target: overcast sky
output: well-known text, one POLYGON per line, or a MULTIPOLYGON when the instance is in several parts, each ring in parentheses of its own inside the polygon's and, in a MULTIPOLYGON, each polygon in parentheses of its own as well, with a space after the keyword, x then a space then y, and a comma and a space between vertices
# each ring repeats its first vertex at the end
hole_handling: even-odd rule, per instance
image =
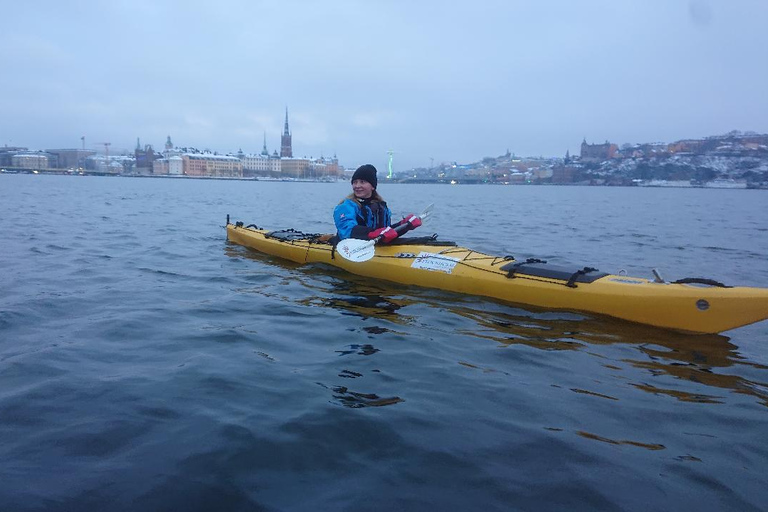
POLYGON ((349 168, 368 161, 385 169, 388 149, 394 151, 395 171, 452 160, 463 164, 509 151, 522 156, 563 156, 567 150, 577 154, 583 138, 592 143, 668 142, 725 133, 733 129, 768 133, 768 0, 590 0, 360 1, 150 0, 71 1, 5 0, 0 5, 0 145, 26 146, 32 149, 80 147, 83 135, 88 149, 99 149, 98 142, 112 142, 112 151, 135 148, 137 139, 161 149, 168 134, 176 145, 220 151, 260 152, 265 131, 269 151, 278 150, 287 105, 295 156, 337 156, 349 168))

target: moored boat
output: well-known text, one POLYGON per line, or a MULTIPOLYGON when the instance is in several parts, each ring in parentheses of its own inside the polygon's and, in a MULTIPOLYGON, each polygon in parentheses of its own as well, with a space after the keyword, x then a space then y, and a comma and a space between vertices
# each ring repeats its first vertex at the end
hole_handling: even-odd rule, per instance
POLYGON ((768 319, 768 288, 730 287, 708 279, 684 279, 673 283, 605 273, 593 268, 556 266, 534 259, 520 261, 508 256, 495 256, 482 253, 449 242, 437 241, 434 237, 397 239, 392 245, 376 245, 374 257, 367 261, 355 262, 341 257, 329 241, 330 235, 307 234, 291 229, 272 231, 241 223, 231 224, 228 219, 226 228, 229 241, 269 255, 299 263, 319 263, 328 264, 365 277, 492 298, 511 303, 531 305, 549 309, 580 311, 605 315, 633 322, 690 333, 718 333, 768 319))

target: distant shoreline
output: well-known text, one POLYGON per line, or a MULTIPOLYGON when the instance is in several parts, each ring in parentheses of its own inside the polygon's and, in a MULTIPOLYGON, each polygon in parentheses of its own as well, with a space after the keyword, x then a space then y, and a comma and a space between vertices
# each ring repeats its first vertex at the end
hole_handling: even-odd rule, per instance
MULTIPOLYGON (((556 186, 631 188, 709 189, 720 190, 768 190, 768 186, 750 186, 744 183, 720 183, 716 181, 700 184, 640 182, 630 185, 626 184, 566 183, 529 183, 487 182, 476 180, 431 181, 427 180, 394 180, 390 181, 384 178, 385 182, 390 185, 439 185, 443 186, 458 185, 467 185, 480 186, 485 185, 519 187, 556 186)), ((348 179, 344 178, 334 180, 322 179, 248 177, 187 176, 183 175, 108 174, 104 173, 75 173, 59 170, 14 170, 10 171, 3 169, 0 175, 22 174, 33 175, 84 177, 137 178, 187 180, 249 181, 261 182, 318 183, 334 184, 341 182, 346 183, 348 179)))

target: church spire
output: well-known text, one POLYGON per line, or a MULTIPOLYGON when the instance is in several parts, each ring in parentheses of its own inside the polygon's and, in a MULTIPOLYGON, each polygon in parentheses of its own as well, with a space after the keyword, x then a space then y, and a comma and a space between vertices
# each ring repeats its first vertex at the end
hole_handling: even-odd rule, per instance
POLYGON ((292 157, 292 138, 291 134, 289 130, 288 117, 288 109, 286 105, 286 114, 285 118, 284 131, 281 137, 281 146, 280 157, 292 157))
POLYGON ((264 137, 263 148, 261 154, 267 156, 269 155, 266 144, 266 132, 264 132, 264 137))

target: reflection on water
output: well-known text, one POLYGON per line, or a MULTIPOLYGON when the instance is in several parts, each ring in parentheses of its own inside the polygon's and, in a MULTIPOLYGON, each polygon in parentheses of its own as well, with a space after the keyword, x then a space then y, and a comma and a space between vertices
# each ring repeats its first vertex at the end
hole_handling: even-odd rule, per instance
POLYGON ((363 330, 368 333, 371 334, 383 334, 389 332, 394 332, 389 329, 381 327, 375 326, 371 326, 369 327, 364 327, 363 330))
MULTIPOLYGON (((452 313, 474 320, 479 328, 475 332, 466 330, 465 334, 492 340, 507 345, 519 344, 543 350, 594 350, 601 345, 620 344, 630 345, 637 351, 638 357, 620 360, 634 367, 647 370, 651 376, 667 375, 682 380, 757 397, 762 404, 768 406, 768 384, 749 380, 741 376, 725 374, 721 370, 736 366, 746 366, 764 370, 768 367, 743 360, 727 335, 688 335, 608 318, 570 317, 566 314, 550 313, 544 314, 512 308, 510 312, 479 310, 465 305, 447 306, 452 313)), ((652 393, 669 395, 683 401, 721 403, 719 397, 664 388, 645 383, 634 383, 635 388, 652 393)), ((617 366, 606 365, 610 368, 621 369, 617 366)))
MULTIPOLYGON (((299 302, 305 305, 320 305, 326 307, 343 310, 348 314, 358 315, 364 318, 373 317, 394 317, 403 305, 380 296, 367 294, 349 297, 312 298, 299 302)), ((389 318, 396 322, 405 320, 404 316, 401 315, 396 318, 389 318)))
MULTIPOLYGON (((371 283, 333 267, 325 265, 302 265, 263 254, 234 244, 228 243, 225 247, 225 255, 234 258, 246 258, 255 262, 266 263, 272 268, 299 272, 294 272, 291 277, 299 280, 302 287, 314 293, 294 301, 299 305, 331 308, 364 318, 383 318, 395 323, 409 323, 413 318, 401 313, 397 314, 400 309, 413 303, 413 301, 388 298, 382 293, 384 289, 377 283, 371 283), (357 280, 348 280, 352 276, 357 280)), ((285 294, 279 292, 279 287, 290 283, 282 279, 278 283, 266 282, 254 288, 239 291, 254 293, 287 301, 294 300, 285 294)), ((383 328, 372 327, 365 330, 373 334, 379 334, 388 331, 383 328)), ((258 270, 250 269, 244 272, 258 273, 258 270)))
POLYGON ((372 355, 380 350, 369 344, 357 345, 359 344, 349 344, 349 350, 340 350, 336 351, 340 356, 354 354, 367 356, 372 355))
POLYGON ((585 438, 599 441, 615 445, 628 445, 643 448, 650 450, 663 450, 667 447, 661 444, 650 444, 627 440, 615 440, 582 431, 577 432, 577 434, 585 438))
POLYGON ((343 386, 338 386, 333 388, 334 395, 332 397, 344 406, 352 408, 371 407, 379 407, 396 404, 405 401, 397 396, 383 398, 373 393, 361 393, 352 391, 343 386))
MULTIPOLYGON (((686 380, 711 387, 731 390, 738 393, 757 397, 764 406, 768 406, 768 384, 748 380, 739 376, 718 374, 713 371, 712 367, 691 363, 687 364, 671 363, 661 360, 652 362, 628 361, 639 368, 647 368, 653 375, 668 374, 682 380, 686 380)), ((653 393, 672 396, 682 401, 705 403, 723 403, 722 397, 695 393, 689 393, 678 390, 661 388, 648 384, 633 384, 639 389, 653 393)))
MULTIPOLYGON (((403 309, 413 305, 415 301, 404 296, 393 297, 391 293, 392 289, 389 284, 376 281, 370 281, 329 266, 319 265, 307 267, 307 273, 314 282, 309 287, 315 292, 322 295, 305 299, 301 302, 306 305, 319 305, 341 311, 345 314, 358 316, 364 319, 371 318, 385 320, 397 324, 404 325, 412 323, 415 319, 412 315, 405 313, 403 309)), ((385 328, 373 326, 364 329, 371 334, 380 334, 390 331, 385 328)))
POLYGON ((333 402, 348 408, 381 407, 404 402, 404 400, 398 396, 386 397, 381 397, 374 393, 366 393, 353 391, 344 386, 334 386, 330 388, 321 383, 317 383, 322 387, 331 391, 332 393, 333 402))

